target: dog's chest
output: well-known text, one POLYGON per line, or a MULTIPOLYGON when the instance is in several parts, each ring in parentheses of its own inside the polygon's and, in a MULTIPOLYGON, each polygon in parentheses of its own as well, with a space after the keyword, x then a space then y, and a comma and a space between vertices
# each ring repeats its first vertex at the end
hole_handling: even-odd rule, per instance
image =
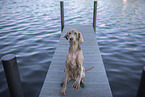
POLYGON ((76 79, 77 78, 79 69, 77 64, 76 61, 76 55, 74 54, 69 54, 67 57, 67 61, 66 59, 67 63, 67 66, 66 66, 69 71, 67 72, 69 72, 69 76, 73 78, 74 79, 76 79))
POLYGON ((76 55, 74 54, 70 54, 66 57, 68 57, 67 60, 67 64, 70 66, 72 66, 72 68, 77 65, 76 62, 76 55))

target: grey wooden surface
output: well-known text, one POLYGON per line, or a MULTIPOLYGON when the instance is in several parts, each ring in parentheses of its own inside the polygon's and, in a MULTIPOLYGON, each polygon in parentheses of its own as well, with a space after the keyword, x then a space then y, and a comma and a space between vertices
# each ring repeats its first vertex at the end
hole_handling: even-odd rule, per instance
POLYGON ((47 73, 46 78, 42 87, 42 89, 39 97, 59 97, 59 94, 62 88, 60 85, 60 83, 64 81, 64 76, 65 58, 68 51, 69 45, 68 41, 64 38, 63 38, 66 32, 71 29, 76 29, 82 33, 84 39, 84 43, 82 44, 81 45, 81 49, 82 48, 85 60, 84 65, 86 69, 93 66, 96 67, 86 72, 86 76, 84 80, 84 82, 86 86, 85 88, 80 88, 76 90, 74 90, 72 86, 74 82, 74 80, 72 80, 68 83, 65 97, 112 97, 112 94, 108 80, 104 66, 98 45, 95 35, 94 31, 93 26, 89 25, 65 25, 64 28, 63 32, 60 38, 59 43, 54 54, 53 59, 51 63, 50 67, 47 73))

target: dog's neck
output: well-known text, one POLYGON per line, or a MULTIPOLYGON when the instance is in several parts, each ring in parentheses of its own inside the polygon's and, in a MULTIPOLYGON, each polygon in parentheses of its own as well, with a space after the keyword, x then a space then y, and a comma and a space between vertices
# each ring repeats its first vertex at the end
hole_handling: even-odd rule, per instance
POLYGON ((70 53, 74 53, 78 50, 81 50, 81 48, 79 44, 80 43, 75 42, 77 43, 72 43, 74 44, 70 43, 69 50, 70 53))

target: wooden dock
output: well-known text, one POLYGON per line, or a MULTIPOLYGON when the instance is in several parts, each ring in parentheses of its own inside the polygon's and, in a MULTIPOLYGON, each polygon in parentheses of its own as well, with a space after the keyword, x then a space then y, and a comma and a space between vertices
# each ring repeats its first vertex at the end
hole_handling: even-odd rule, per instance
POLYGON ((60 97, 59 94, 62 88, 60 85, 60 83, 64 81, 65 75, 64 71, 65 65, 65 60, 69 47, 69 41, 64 38, 65 33, 71 29, 77 29, 80 33, 81 31, 84 41, 84 42, 81 46, 84 56, 84 66, 86 69, 91 67, 95 67, 94 68, 86 72, 86 75, 84 79, 84 82, 86 86, 85 88, 80 88, 76 90, 72 87, 74 80, 71 80, 67 85, 67 87, 65 97, 113 97, 112 94, 108 80, 104 66, 103 62, 98 45, 97 41, 95 36, 96 36, 94 32, 96 28, 96 17, 97 1, 94 1, 93 21, 93 25, 64 25, 64 12, 63 1, 60 2, 61 16, 61 29, 62 33, 60 38, 59 43, 54 54, 53 59, 50 66, 48 71, 43 85, 40 93, 39 97, 60 97))
POLYGON ((68 30, 72 29, 76 29, 82 33, 84 40, 84 42, 81 46, 84 56, 85 60, 84 65, 86 69, 93 66, 96 67, 86 72, 86 76, 84 80, 84 82, 86 86, 85 88, 80 88, 76 90, 74 90, 72 86, 74 81, 72 80, 68 83, 65 97, 112 97, 112 93, 110 87, 106 73, 101 55, 100 56, 100 51, 96 39, 93 27, 92 25, 66 25, 63 30, 59 43, 57 47, 52 61, 45 80, 39 97, 59 97, 59 94, 62 88, 60 85, 60 83, 64 81, 65 74, 64 71, 66 54, 67 54, 69 48, 69 44, 67 40, 64 38, 63 37, 68 30))

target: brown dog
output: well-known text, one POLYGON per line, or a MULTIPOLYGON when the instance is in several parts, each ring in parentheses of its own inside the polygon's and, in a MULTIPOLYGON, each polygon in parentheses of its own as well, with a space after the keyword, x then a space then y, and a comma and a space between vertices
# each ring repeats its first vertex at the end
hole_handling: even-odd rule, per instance
POLYGON ((83 43, 84 41, 81 33, 76 30, 71 30, 67 32, 64 37, 65 38, 68 40, 69 40, 70 47, 69 48, 68 54, 67 54, 65 62, 65 78, 64 82, 61 83, 61 84, 63 87, 60 93, 60 96, 64 96, 65 94, 67 83, 68 82, 73 78, 75 81, 73 85, 74 90, 75 89, 78 89, 81 84, 82 89, 83 88, 85 87, 85 83, 84 85, 83 80, 85 76, 84 60, 84 58, 83 53, 79 44, 83 43))

